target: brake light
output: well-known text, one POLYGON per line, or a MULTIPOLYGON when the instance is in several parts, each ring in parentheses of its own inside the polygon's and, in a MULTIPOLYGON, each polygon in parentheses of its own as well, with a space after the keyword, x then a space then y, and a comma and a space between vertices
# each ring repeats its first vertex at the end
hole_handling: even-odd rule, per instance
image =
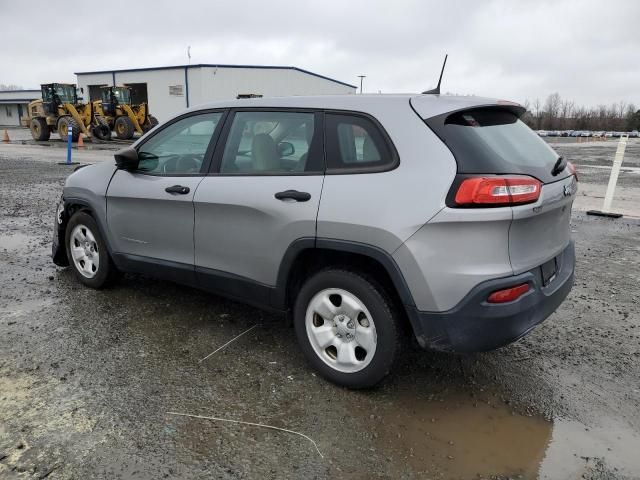
POLYGON ((473 177, 464 179, 458 188, 455 197, 455 203, 460 206, 476 205, 499 206, 515 205, 534 202, 539 198, 542 183, 533 177, 525 176, 489 176, 487 177, 473 177))
POLYGON ((529 291, 529 284, 525 283, 517 286, 501 290, 496 291, 490 294, 488 298, 487 297, 487 302, 492 303, 505 303, 513 301, 517 299, 529 291))

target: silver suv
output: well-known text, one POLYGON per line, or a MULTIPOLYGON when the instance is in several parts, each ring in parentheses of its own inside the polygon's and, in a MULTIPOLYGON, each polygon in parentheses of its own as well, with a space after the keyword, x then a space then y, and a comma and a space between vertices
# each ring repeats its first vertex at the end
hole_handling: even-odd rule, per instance
POLYGON ((519 119, 525 109, 514 103, 481 98, 432 95, 349 95, 238 100, 193 108, 155 128, 111 160, 83 168, 68 177, 57 213, 52 255, 57 265, 71 265, 78 279, 89 287, 102 288, 120 272, 138 272, 197 287, 263 308, 291 314, 300 346, 311 365, 332 382, 355 388, 373 386, 391 370, 409 331, 423 348, 452 352, 493 350, 523 336, 557 309, 572 287, 575 261, 569 223, 577 184, 574 170, 519 119))

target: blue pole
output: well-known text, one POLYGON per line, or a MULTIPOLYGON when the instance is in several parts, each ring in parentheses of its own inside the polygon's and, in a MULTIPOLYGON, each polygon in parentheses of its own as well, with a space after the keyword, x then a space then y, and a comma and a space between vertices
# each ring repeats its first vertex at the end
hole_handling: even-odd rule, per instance
POLYGON ((72 162, 71 163, 72 145, 72 126, 68 126, 67 147, 67 160, 66 162, 69 166, 72 162))

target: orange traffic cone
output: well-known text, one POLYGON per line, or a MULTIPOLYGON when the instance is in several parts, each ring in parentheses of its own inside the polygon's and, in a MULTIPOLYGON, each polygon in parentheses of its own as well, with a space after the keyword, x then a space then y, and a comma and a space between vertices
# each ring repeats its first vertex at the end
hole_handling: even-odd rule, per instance
POLYGON ((6 129, 5 128, 2 141, 5 143, 9 143, 10 141, 9 135, 8 134, 8 130, 6 129))
POLYGON ((83 137, 84 139, 84 134, 80 132, 77 144, 77 148, 80 149, 85 148, 84 142, 83 137))

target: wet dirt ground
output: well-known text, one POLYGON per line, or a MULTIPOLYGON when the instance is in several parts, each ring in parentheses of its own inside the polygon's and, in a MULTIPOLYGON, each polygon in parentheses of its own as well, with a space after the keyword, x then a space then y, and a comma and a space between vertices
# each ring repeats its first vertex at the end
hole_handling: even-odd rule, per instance
MULTIPOLYGON (((353 392, 328 383, 310 371, 297 347, 292 328, 279 317, 199 291, 139 276, 125 276, 115 287, 100 292, 81 287, 67 270, 54 267, 49 258, 53 211, 69 167, 58 165, 49 148, 0 144, 0 478, 104 479, 215 478, 411 478, 640 479, 640 221, 630 216, 617 220, 589 217, 577 208, 571 223, 577 249, 576 284, 567 301, 547 321, 522 340, 498 351, 462 357, 410 350, 398 372, 377 390, 353 392), (307 436, 251 425, 173 415, 168 412, 255 423, 287 429, 307 436), (204 357, 254 325, 259 326, 202 362, 204 357)), ((561 145, 557 150, 579 165, 582 189, 599 189, 607 182, 608 170, 589 166, 610 165, 616 146, 561 145)), ((631 170, 621 173, 620 184, 634 196, 640 188, 640 177, 631 170)), ((628 148, 625 164, 639 166, 640 143, 628 148)), ((110 152, 78 152, 81 161, 107 159, 110 152)))

